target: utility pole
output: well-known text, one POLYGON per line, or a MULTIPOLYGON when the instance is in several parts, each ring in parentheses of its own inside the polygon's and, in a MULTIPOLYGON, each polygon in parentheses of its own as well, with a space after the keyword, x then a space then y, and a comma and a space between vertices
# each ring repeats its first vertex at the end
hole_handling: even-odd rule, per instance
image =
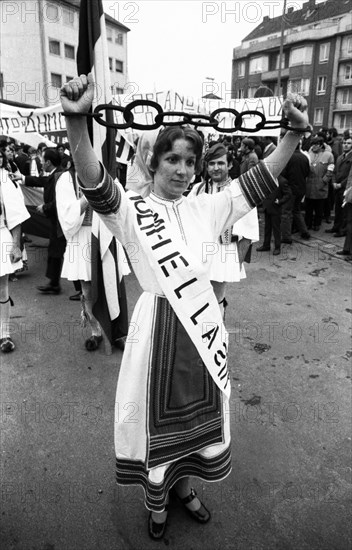
POLYGON ((284 36, 285 24, 285 20, 286 6, 287 0, 284 0, 283 11, 281 22, 281 29, 280 46, 279 57, 278 78, 278 96, 282 95, 281 94, 281 71, 283 55, 284 36))

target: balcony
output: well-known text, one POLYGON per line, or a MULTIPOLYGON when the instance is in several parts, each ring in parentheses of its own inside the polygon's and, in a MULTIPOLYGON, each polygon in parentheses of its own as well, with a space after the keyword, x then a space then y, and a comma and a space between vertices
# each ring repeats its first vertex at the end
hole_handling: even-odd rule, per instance
MULTIPOLYGON (((278 76, 278 69, 270 71, 267 71, 262 73, 261 78, 262 76, 262 81, 270 81, 277 80, 278 76)), ((281 78, 287 78, 289 75, 289 68, 286 68, 281 70, 281 78)))
POLYGON ((339 60, 340 61, 350 61, 352 56, 351 52, 348 52, 347 48, 343 48, 340 53, 339 60))
POLYGON ((349 87, 352 86, 352 78, 346 79, 343 77, 338 77, 336 85, 337 86, 341 87, 341 86, 345 87, 349 87))
POLYGON ((352 110, 352 103, 342 104, 341 101, 337 101, 334 103, 333 110, 335 112, 349 112, 349 114, 352 110))

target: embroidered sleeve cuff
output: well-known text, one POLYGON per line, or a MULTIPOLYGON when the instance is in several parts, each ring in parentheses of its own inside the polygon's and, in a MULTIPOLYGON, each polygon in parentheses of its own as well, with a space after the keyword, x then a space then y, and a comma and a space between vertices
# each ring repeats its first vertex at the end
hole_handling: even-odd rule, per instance
POLYGON ((238 180, 243 193, 249 204, 253 207, 258 205, 274 191, 277 189, 278 184, 276 179, 272 175, 270 171, 263 161, 260 161, 256 166, 240 176, 238 180))
POLYGON ((119 209, 121 200, 121 193, 118 186, 114 184, 112 177, 107 172, 103 167, 104 175, 102 182, 96 188, 84 188, 79 181, 82 192, 94 210, 99 214, 107 215, 112 213, 116 213, 119 209))

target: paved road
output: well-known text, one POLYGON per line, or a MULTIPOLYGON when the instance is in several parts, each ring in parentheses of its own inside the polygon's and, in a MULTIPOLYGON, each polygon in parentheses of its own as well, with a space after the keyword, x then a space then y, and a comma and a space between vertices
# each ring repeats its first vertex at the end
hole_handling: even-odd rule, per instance
MULTIPOLYGON (((276 257, 268 253, 254 253, 247 280, 229 287, 226 323, 230 333, 230 363, 233 389, 231 401, 233 468, 231 475, 220 484, 194 483, 214 515, 212 521, 204 527, 193 523, 177 505, 172 505, 166 538, 158 546, 184 550, 265 549, 347 550, 351 548, 351 294, 351 265, 334 254, 342 245, 321 231, 308 244, 297 241, 276 257)), ((117 487, 114 482, 113 415, 116 382, 122 353, 116 349, 109 357, 101 350, 92 354, 84 350, 84 332, 79 326, 79 304, 67 300, 73 289, 65 280, 61 296, 42 296, 34 288, 43 281, 46 252, 40 239, 35 238, 28 250, 30 269, 11 284, 11 293, 16 303, 11 314, 17 351, 1 358, 0 383, 0 402, 1 550, 136 550, 154 548, 158 545, 148 539, 141 489, 117 487)), ((129 275, 127 282, 130 310, 138 297, 139 287, 134 277, 129 275)), ((135 411, 121 407, 121 420, 128 421, 135 411)))

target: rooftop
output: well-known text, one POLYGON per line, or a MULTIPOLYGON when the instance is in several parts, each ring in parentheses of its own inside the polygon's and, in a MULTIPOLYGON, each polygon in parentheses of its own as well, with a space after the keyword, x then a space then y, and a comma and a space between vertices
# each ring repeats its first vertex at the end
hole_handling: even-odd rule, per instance
MULTIPOLYGON (((285 26, 292 28, 319 22, 320 21, 337 17, 351 12, 352 8, 352 0, 328 0, 322 3, 318 3, 314 0, 309 0, 303 4, 301 9, 295 11, 293 7, 289 7, 285 15, 285 26)), ((243 41, 250 41, 265 36, 281 32, 281 25, 282 15, 271 19, 267 15, 263 20, 250 34, 245 37, 243 41)))

